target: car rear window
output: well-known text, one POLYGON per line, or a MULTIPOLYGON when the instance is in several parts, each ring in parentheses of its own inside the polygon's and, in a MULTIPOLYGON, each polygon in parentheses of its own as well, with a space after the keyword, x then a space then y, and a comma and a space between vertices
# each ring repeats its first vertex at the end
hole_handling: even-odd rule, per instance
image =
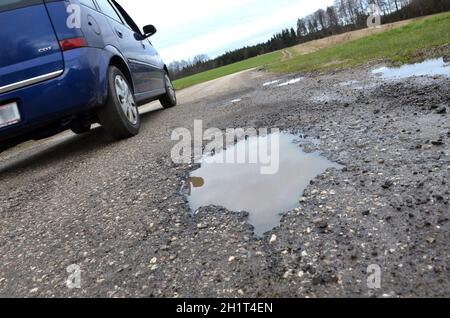
POLYGON ((43 3, 43 0, 0 0, 0 11, 4 11, 11 10, 24 7, 43 3))

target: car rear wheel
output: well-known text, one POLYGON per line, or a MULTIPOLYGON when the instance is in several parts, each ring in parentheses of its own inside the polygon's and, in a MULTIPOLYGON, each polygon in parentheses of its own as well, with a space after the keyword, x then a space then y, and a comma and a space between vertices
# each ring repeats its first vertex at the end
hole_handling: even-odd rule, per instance
POLYGON ((108 94, 108 98, 106 104, 98 110, 97 115, 101 124, 110 136, 115 139, 118 140, 132 137, 138 134, 141 123, 140 117, 131 86, 125 76, 118 68, 111 66, 109 69, 108 94))
POLYGON ((171 80, 166 71, 165 74, 164 78, 166 93, 160 98, 160 102, 164 108, 169 108, 173 107, 177 105, 177 102, 176 93, 171 80))

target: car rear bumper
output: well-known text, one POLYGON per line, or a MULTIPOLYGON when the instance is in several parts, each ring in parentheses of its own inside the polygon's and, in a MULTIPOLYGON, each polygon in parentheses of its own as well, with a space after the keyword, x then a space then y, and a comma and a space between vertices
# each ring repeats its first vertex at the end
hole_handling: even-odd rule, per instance
POLYGON ((108 56, 104 56, 107 52, 93 48, 79 48, 64 53, 65 68, 60 76, 8 92, 0 95, 0 106, 14 101, 18 104, 21 120, 18 124, 0 128, 0 142, 14 138, 63 119, 69 116, 88 111, 103 104, 107 94, 107 66, 108 56))

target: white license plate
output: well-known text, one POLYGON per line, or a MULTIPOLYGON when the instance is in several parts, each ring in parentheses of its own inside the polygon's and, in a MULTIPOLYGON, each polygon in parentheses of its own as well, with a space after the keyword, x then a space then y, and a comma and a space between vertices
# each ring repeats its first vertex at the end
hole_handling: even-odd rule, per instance
POLYGON ((4 105, 0 105, 0 128, 15 124, 20 122, 21 119, 17 104, 18 103, 11 103, 4 105))

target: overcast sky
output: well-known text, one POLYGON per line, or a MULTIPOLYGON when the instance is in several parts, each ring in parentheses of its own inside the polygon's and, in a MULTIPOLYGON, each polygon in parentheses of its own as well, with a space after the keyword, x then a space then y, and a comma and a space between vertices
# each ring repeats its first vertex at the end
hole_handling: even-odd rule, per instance
POLYGON ((297 19, 332 4, 334 0, 156 0, 152 1, 138 0, 118 0, 140 27, 149 24, 154 24, 158 28, 158 33, 150 39, 167 64, 174 60, 188 59, 198 54, 205 54, 214 57, 228 50, 265 41, 273 34, 283 28, 295 26, 297 19))

